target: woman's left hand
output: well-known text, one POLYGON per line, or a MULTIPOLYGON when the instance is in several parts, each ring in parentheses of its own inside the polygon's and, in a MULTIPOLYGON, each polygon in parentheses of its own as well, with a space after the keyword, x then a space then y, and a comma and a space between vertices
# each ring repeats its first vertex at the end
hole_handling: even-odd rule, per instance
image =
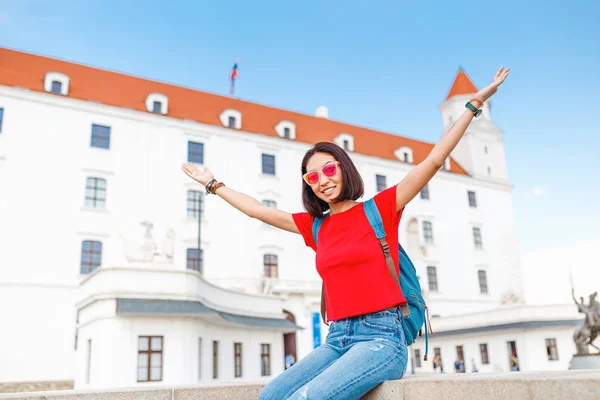
POLYGON ((475 96, 475 98, 480 100, 480 101, 484 102, 492 96, 496 92, 498 87, 505 81, 509 73, 510 68, 504 69, 504 67, 500 67, 496 73, 491 84, 484 88, 479 91, 475 96))

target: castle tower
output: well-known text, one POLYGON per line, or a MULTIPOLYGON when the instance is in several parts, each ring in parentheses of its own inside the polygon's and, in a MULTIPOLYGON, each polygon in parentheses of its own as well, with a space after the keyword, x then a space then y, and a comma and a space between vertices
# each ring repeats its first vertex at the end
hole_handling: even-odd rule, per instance
MULTIPOLYGON (((477 179, 506 183, 509 183, 503 139, 503 132, 491 122, 491 104, 488 100, 482 107, 483 111, 479 117, 473 120, 463 137, 452 153, 452 157, 472 176, 477 179)), ((455 123, 465 110, 465 105, 478 90, 464 70, 460 68, 448 93, 445 102, 439 106, 442 113, 444 131, 446 131, 455 123)))

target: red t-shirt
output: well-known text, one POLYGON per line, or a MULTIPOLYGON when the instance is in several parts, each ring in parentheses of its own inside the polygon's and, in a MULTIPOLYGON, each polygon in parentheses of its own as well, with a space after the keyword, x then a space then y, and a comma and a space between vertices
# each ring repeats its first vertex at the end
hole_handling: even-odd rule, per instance
MULTIPOLYGON (((312 226, 314 218, 305 212, 293 214, 294 220, 307 245, 316 251, 316 268, 324 282, 327 313, 327 320, 333 321, 378 311, 400 305, 406 304, 406 300, 389 272, 381 246, 365 215, 363 203, 359 203, 347 211, 324 218, 319 232, 317 249, 312 234, 312 226)), ((381 216, 394 263, 398 273, 398 228, 403 209, 396 213, 396 185, 377 194, 374 199, 381 216)))

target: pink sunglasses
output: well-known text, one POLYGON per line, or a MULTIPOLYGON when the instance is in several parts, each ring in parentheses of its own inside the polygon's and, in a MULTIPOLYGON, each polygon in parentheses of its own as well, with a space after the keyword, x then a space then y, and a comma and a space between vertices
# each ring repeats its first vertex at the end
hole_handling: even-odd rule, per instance
POLYGON ((330 162, 325 165, 320 171, 311 171, 304 174, 303 177, 304 181, 309 185, 313 185, 319 182, 320 174, 323 173, 327 177, 332 177, 336 175, 338 167, 340 164, 339 160, 334 162, 330 162))

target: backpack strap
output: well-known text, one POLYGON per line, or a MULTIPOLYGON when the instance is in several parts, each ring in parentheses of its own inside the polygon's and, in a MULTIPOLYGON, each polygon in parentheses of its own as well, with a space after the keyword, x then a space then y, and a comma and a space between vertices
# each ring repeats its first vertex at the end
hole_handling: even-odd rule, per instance
MULTIPOLYGON (((318 234, 323 221, 327 216, 329 214, 325 214, 322 218, 316 218, 313 220, 312 233, 314 241, 316 246, 318 246, 318 234)), ((325 325, 329 325, 326 319, 326 310, 325 293, 324 284, 322 283, 320 310, 322 320, 325 325)))
MULTIPOLYGON (((374 198, 372 198, 364 203, 364 209, 368 220, 375 233, 378 240, 383 251, 388 269, 394 280, 400 288, 401 288, 399 279, 390 251, 389 243, 387 243, 385 230, 383 224, 380 214, 375 203, 374 198)), ((410 311, 407 305, 401 306, 402 315, 406 316, 410 315, 410 311)))
POLYGON ((316 218, 313 220, 312 233, 314 241, 316 246, 318 246, 318 234, 323 221, 326 216, 322 217, 324 218, 316 218))

